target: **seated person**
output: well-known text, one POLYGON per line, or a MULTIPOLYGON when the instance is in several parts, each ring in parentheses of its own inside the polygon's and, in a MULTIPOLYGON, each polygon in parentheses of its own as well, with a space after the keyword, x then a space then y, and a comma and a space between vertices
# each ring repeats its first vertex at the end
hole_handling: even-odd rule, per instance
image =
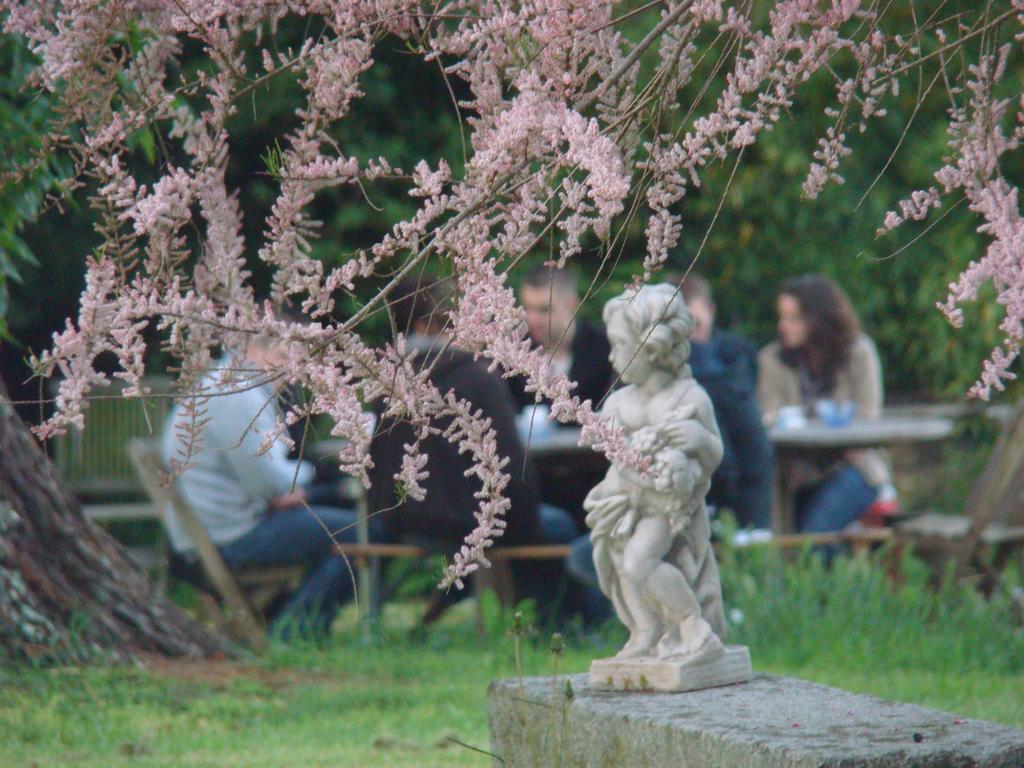
MULTIPOLYGON (((589 399, 596 411, 614 384, 615 376, 609 360, 610 346, 603 327, 576 316, 580 304, 574 276, 570 270, 541 265, 526 273, 519 291, 519 299, 525 310, 529 332, 533 342, 548 353, 552 366, 577 384, 573 393, 584 400, 589 399)), ((544 502, 569 511, 582 529, 584 515, 582 504, 589 490, 602 479, 607 469, 607 462, 588 460, 564 463, 545 467, 541 477, 541 492, 544 502)), ((525 392, 525 378, 512 378, 510 385, 520 410, 535 403, 535 395, 525 392)), ((542 429, 527 422, 533 441, 542 429)))
MULTIPOLYGON (((229 569, 290 564, 309 564, 310 568, 299 589, 271 614, 271 630, 287 638, 296 627, 320 635, 327 633, 340 605, 353 595, 351 572, 333 543, 355 541, 356 514, 350 510, 307 505, 303 484, 312 479, 313 471, 309 464, 288 459, 288 448, 278 440, 264 454, 258 455, 265 434, 275 428, 276 387, 271 383, 252 388, 251 382, 265 367, 282 364, 281 348, 273 338, 255 338, 244 352, 227 354, 206 375, 201 386, 212 395, 204 407, 207 422, 188 462, 192 465, 176 480, 183 498, 199 518, 229 569), (226 370, 235 377, 228 383, 221 379, 226 370)), ((172 409, 163 440, 163 458, 166 465, 183 458, 183 446, 178 432, 191 418, 179 404, 172 409)), ((194 562, 194 545, 169 509, 165 515, 171 546, 180 559, 194 562)))
MULTIPOLYGON (((307 503, 311 505, 344 508, 355 508, 359 502, 359 494, 354 493, 354 486, 347 483, 349 476, 341 472, 335 455, 316 451, 317 445, 324 437, 317 428, 322 417, 302 415, 287 424, 287 434, 292 443, 287 457, 294 460, 303 460, 311 465, 313 472, 312 478, 303 485, 307 503)), ((287 412, 296 406, 300 407, 299 414, 309 404, 311 395, 305 388, 297 384, 285 384, 278 389, 278 407, 280 412, 287 412)), ((294 323, 304 324, 310 321, 309 317, 289 303, 275 313, 278 319, 294 323)))
MULTIPOLYGON (((564 510, 540 504, 536 471, 521 442, 516 428, 514 402, 505 381, 470 353, 450 344, 445 332, 443 287, 413 280, 403 281, 393 293, 392 309, 397 330, 410 330, 406 348, 417 352, 417 364, 430 369, 430 381, 443 393, 451 391, 492 421, 499 455, 510 459, 505 469, 510 478, 505 491, 512 504, 506 515, 507 526, 497 545, 566 544, 578 535, 578 526, 564 510)), ((405 445, 416 442, 411 424, 383 417, 371 443, 372 468, 368 507, 379 515, 390 538, 419 538, 419 543, 436 544, 446 552, 453 551, 476 526, 475 513, 479 505, 480 479, 466 474, 472 458, 439 434, 428 435, 419 446, 428 459, 425 469, 430 475, 423 482, 425 499, 400 498, 394 479, 402 464, 405 445)), ((535 597, 543 610, 550 608, 557 595, 562 572, 561 563, 515 563, 517 598, 535 597)), ((456 589, 448 593, 451 601, 459 599, 456 589)))
MULTIPOLYGON (((881 413, 883 390, 880 361, 873 341, 861 332, 859 320, 847 296, 833 280, 822 275, 811 274, 791 279, 782 285, 778 301, 778 340, 759 351, 758 399, 767 425, 774 424, 782 407, 802 407, 808 416, 813 415, 818 399, 853 402, 857 419, 876 419, 881 413)), ((891 481, 884 453, 878 450, 859 450, 824 456, 820 462, 794 464, 786 485, 796 494, 797 525, 800 531, 812 533, 837 531, 860 519, 874 502, 880 489, 891 481)))
MULTIPOLYGON (((549 354, 551 365, 578 385, 572 392, 583 400, 589 399, 596 411, 612 386, 614 375, 609 358, 610 346, 604 329, 577 316, 580 304, 574 276, 569 270, 542 265, 531 270, 525 275, 519 291, 519 299, 526 312, 527 323, 532 340, 549 354)), ((519 409, 536 401, 534 395, 525 391, 523 379, 513 379, 511 384, 519 409)))
POLYGON ((673 276, 667 281, 679 286, 685 303, 696 321, 690 340, 691 347, 690 364, 693 375, 710 396, 723 441, 724 457, 713 476, 708 504, 731 509, 741 527, 770 528, 771 520, 773 456, 771 444, 764 429, 761 412, 757 402, 757 375, 756 348, 745 339, 715 327, 716 309, 708 281, 701 275, 692 272, 683 279, 673 276))

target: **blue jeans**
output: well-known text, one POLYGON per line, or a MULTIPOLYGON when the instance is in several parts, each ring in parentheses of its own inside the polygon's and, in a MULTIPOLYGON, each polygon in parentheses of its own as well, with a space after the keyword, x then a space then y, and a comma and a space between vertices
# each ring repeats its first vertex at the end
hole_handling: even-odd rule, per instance
MULTIPOLYGON (((344 559, 333 549, 334 542, 355 542, 357 513, 338 508, 296 506, 269 514, 253 529, 235 541, 218 548, 226 564, 230 569, 289 564, 308 564, 310 568, 300 586, 271 618, 271 631, 286 637, 296 628, 325 636, 340 606, 353 596, 353 577, 344 559)), ((381 539, 379 521, 370 518, 370 537, 374 542, 381 539)))
POLYGON ((593 549, 588 532, 572 542, 569 555, 566 560, 566 568, 570 575, 578 581, 588 587, 599 589, 598 577, 593 560, 593 549))
POLYGON ((874 501, 878 490, 868 484, 862 473, 852 465, 845 465, 829 473, 818 484, 796 491, 796 512, 800 530, 807 533, 818 533, 839 531, 860 518, 874 501))
POLYGON ((573 541, 579 533, 577 524, 569 513, 562 509, 542 502, 538 507, 538 515, 537 528, 539 543, 544 544, 567 544, 573 541))

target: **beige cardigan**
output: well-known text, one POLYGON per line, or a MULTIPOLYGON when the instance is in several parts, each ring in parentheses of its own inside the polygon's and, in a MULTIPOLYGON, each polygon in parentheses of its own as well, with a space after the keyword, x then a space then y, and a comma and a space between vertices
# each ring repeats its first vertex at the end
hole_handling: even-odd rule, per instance
MULTIPOLYGON (((880 417, 883 399, 883 388, 880 361, 874 341, 862 334, 853 345, 849 366, 837 373, 835 389, 832 396, 835 400, 849 400, 855 403, 855 418, 859 420, 874 419, 880 417)), ((767 425, 774 424, 782 407, 795 405, 813 409, 813 403, 803 403, 797 370, 781 361, 779 343, 775 342, 761 349, 758 358, 758 400, 767 425)), ((890 482, 891 476, 884 451, 872 449, 854 452, 851 463, 859 469, 872 486, 877 487, 890 482)))

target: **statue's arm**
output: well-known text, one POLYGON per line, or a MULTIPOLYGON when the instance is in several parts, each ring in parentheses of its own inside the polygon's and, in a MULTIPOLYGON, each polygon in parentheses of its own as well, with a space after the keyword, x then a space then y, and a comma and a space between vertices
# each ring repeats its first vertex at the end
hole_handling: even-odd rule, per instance
POLYGON ((722 459, 724 448, 710 399, 701 391, 694 399, 681 407, 677 413, 672 414, 664 430, 670 441, 698 460, 705 472, 713 472, 722 459))

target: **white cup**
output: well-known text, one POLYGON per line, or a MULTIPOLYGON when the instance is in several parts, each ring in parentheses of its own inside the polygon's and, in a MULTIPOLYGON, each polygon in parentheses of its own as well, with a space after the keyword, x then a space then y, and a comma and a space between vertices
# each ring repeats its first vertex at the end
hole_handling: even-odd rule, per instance
POLYGON ((524 444, 527 440, 534 441, 543 441, 550 435, 552 428, 552 422, 550 418, 550 407, 544 403, 525 406, 516 418, 518 432, 524 444))
POLYGON ((803 406, 785 406, 780 408, 776 422, 778 428, 785 430, 802 428, 807 425, 807 418, 803 406))
POLYGON ((362 415, 364 423, 364 430, 368 437, 373 437, 377 422, 377 415, 371 411, 364 411, 362 415))

